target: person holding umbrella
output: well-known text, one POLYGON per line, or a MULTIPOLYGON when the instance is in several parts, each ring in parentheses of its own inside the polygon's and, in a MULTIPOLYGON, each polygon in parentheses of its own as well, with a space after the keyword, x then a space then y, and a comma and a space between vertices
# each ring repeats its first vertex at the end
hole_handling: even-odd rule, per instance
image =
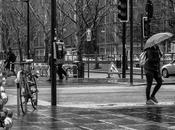
POLYGON ((158 101, 155 96, 158 91, 160 88, 162 84, 162 78, 160 70, 160 59, 162 56, 162 54, 159 48, 158 44, 169 38, 173 36, 171 33, 159 33, 154 35, 148 39, 145 45, 144 51, 146 51, 146 61, 144 65, 144 70, 145 72, 147 85, 146 90, 146 104, 149 105, 153 105, 157 103, 158 103, 158 101), (153 80, 154 78, 157 83, 154 88, 152 94, 150 91, 152 86, 153 80))

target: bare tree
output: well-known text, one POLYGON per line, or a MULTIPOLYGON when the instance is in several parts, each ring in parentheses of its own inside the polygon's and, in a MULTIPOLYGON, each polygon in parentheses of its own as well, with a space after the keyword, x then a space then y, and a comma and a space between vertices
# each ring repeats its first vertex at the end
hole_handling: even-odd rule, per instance
POLYGON ((1 23, 2 32, 3 40, 2 45, 3 43, 3 47, 5 50, 10 46, 17 46, 19 50, 20 57, 20 61, 22 58, 22 50, 24 46, 24 40, 25 34, 24 32, 26 31, 25 22, 25 16, 23 12, 24 12, 23 8, 19 8, 9 1, 4 1, 3 4, 2 16, 1 23))
POLYGON ((82 61, 82 55, 83 47, 86 43, 87 45, 86 36, 86 30, 89 29, 92 31, 92 35, 91 40, 92 41, 88 42, 88 46, 91 46, 91 52, 95 52, 92 54, 98 54, 97 38, 97 34, 99 26, 103 24, 101 23, 105 24, 104 21, 105 16, 109 15, 111 12, 112 8, 116 8, 116 6, 113 2, 113 0, 107 0, 107 2, 98 0, 77 0, 73 1, 67 0, 62 1, 64 2, 57 2, 58 8, 61 11, 62 15, 69 19, 70 22, 72 22, 72 26, 74 27, 74 32, 75 40, 74 44, 75 44, 78 51, 78 60, 81 61, 82 61))

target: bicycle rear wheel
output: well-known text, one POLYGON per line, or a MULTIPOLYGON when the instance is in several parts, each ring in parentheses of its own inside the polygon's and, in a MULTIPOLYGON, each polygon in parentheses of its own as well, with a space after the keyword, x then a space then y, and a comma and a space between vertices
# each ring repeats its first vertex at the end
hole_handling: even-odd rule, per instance
POLYGON ((24 115, 27 111, 27 106, 28 98, 28 94, 26 89, 27 85, 26 87, 27 84, 26 81, 22 76, 21 79, 19 83, 20 83, 20 103, 21 109, 24 115))
POLYGON ((36 109, 37 109, 38 101, 38 87, 36 82, 36 78, 33 74, 32 76, 31 74, 29 84, 32 97, 31 95, 31 103, 33 108, 36 109))

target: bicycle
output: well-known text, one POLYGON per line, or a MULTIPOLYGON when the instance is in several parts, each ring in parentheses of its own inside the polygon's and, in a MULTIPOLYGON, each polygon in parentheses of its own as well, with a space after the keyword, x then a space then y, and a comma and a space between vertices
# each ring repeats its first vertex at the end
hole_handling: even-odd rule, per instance
POLYGON ((19 83, 20 94, 19 96, 21 109, 24 115, 27 111, 27 105, 29 101, 29 99, 31 103, 34 110, 38 109, 37 108, 38 102, 38 87, 36 82, 36 78, 38 78, 38 76, 37 75, 32 73, 31 68, 32 67, 30 67, 33 62, 33 60, 26 60, 26 62, 21 62, 19 63, 21 67, 21 69, 22 70, 18 71, 17 76, 17 83, 19 83), (25 70, 25 65, 27 65, 27 70, 25 70))

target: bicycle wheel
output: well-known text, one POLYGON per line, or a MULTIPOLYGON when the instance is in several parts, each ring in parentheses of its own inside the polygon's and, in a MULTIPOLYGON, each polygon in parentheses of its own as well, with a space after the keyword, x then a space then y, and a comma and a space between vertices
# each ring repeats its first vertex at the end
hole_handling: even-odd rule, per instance
POLYGON ((28 96, 26 88, 27 86, 26 87, 27 84, 25 79, 23 78, 25 77, 21 77, 19 84, 20 82, 20 103, 21 109, 24 115, 27 111, 27 108, 28 96))
POLYGON ((36 109, 37 109, 38 101, 38 89, 36 81, 36 79, 35 75, 30 75, 29 85, 31 93, 31 103, 33 108, 36 109))

